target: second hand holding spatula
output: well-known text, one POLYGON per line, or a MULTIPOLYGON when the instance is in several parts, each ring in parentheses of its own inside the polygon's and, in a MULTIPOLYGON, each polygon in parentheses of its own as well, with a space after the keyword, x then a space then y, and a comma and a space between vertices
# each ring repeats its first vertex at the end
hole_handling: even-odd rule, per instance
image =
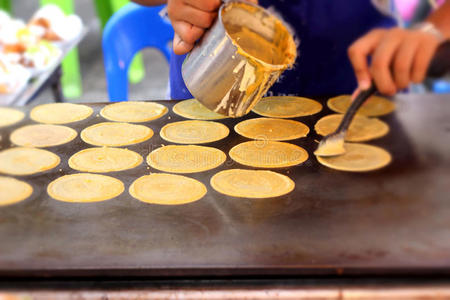
MULTIPOLYGON (((356 98, 352 103, 346 112, 338 128, 332 133, 324 137, 319 144, 314 154, 320 156, 335 156, 344 154, 345 152, 344 142, 346 133, 356 113, 362 104, 371 96, 377 92, 377 89, 373 81, 369 89, 360 91, 356 98)), ((431 62, 427 72, 427 77, 436 78, 443 77, 446 73, 450 72, 450 41, 447 41, 439 46, 431 62)))

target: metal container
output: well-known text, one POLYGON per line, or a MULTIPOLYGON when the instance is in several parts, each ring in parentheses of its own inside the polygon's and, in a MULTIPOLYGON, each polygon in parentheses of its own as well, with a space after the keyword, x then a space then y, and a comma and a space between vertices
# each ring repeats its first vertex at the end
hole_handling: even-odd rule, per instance
POLYGON ((293 37, 285 25, 278 19, 263 8, 257 5, 240 1, 229 1, 222 5, 219 10, 218 17, 212 27, 207 31, 202 39, 187 56, 182 67, 182 75, 187 87, 194 97, 210 109, 219 113, 233 117, 238 117, 247 114, 278 78, 282 72, 294 63, 296 56, 296 47, 293 37))

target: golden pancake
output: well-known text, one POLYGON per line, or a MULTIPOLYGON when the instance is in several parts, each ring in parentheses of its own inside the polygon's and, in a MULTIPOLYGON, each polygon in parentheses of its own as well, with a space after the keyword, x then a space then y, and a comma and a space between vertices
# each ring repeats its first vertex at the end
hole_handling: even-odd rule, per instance
POLYGON ((156 204, 169 205, 177 205, 184 204, 196 201, 202 198, 206 194, 207 190, 204 184, 194 179, 185 176, 170 174, 154 173, 152 174, 143 176, 134 181, 129 188, 129 193, 135 198, 143 202, 156 204))
POLYGON ((111 199, 120 195, 124 190, 124 184, 118 179, 108 176, 96 174, 84 173, 77 174, 67 175, 58 178, 50 183, 47 188, 48 195, 57 200, 65 202, 75 202, 79 203, 92 202, 97 202, 111 199))
POLYGON ((153 131, 146 126, 126 123, 106 122, 99 123, 86 128, 80 134, 82 140, 89 144, 97 146, 122 146, 140 143, 149 139, 153 136, 153 131))
POLYGON ((295 184, 289 177, 275 172, 263 170, 230 169, 230 170, 221 171, 213 176, 210 181, 211 186, 218 192, 227 195, 235 197, 252 198, 268 198, 282 196, 294 190, 295 184))
POLYGON ((386 166, 391 162, 391 154, 382 148, 373 145, 354 143, 346 143, 345 145, 346 153, 338 156, 326 157, 316 156, 318 161, 323 165, 336 170, 355 172, 365 172, 379 169, 386 166))
POLYGON ((79 104, 67 103, 50 103, 46 104, 40 105, 32 109, 30 113, 30 118, 35 121, 40 123, 51 124, 65 124, 79 121, 83 120, 87 118, 93 113, 93 109, 88 106, 79 104))
POLYGON ((206 171, 217 167, 223 164, 226 159, 226 155, 220 150, 210 147, 190 145, 169 145, 157 149, 150 153, 147 158, 147 163, 154 168, 162 171, 174 173, 192 173, 206 171))
POLYGON ((24 113, 18 110, 6 107, 0 107, 0 127, 3 127, 12 125, 20 121, 25 117, 24 113))
POLYGON ((301 97, 289 96, 273 96, 263 98, 257 103, 252 111, 262 116, 278 118, 292 118, 312 115, 317 113, 322 110, 322 105, 318 102, 314 100, 306 98, 301 97))
POLYGON ((20 128, 13 131, 10 137, 11 142, 15 144, 20 146, 33 147, 50 147, 64 144, 69 142, 76 138, 77 133, 74 129, 64 126, 60 125, 42 124, 37 124, 33 125, 28 125, 20 128))
POLYGON ((302 163, 308 159, 308 152, 299 146, 283 142, 271 141, 249 141, 237 145, 232 148, 229 153, 230 157, 235 161, 243 165, 264 168, 280 168, 298 165, 302 163))
POLYGON ((70 167, 73 169, 84 172, 105 173, 125 170, 134 168, 142 163, 143 159, 142 156, 135 152, 130 150, 118 148, 101 147, 99 148, 90 148, 82 150, 74 154, 68 161, 70 167))
POLYGON ((309 127, 299 121, 270 118, 256 118, 243 121, 237 124, 233 129, 239 134, 250 139, 261 140, 268 140, 281 141, 297 139, 302 137, 306 137, 309 132, 309 127))
MULTIPOLYGON (((362 115, 355 115, 355 116, 347 131, 345 138, 346 141, 356 142, 360 142, 367 141, 385 136, 389 131, 389 126, 384 122, 376 118, 369 118, 362 115)), ((325 136, 332 133, 336 130, 340 123, 343 117, 343 114, 333 114, 324 117, 319 120, 315 126, 315 130, 319 135, 325 136)))
POLYGON ((191 119, 204 120, 214 120, 227 118, 227 116, 222 115, 212 111, 207 108, 195 99, 189 99, 180 102, 173 106, 173 112, 185 118, 191 119))
POLYGON ((125 101, 108 105, 103 108, 100 113, 103 117, 107 119, 112 121, 125 122, 145 122, 157 119, 161 117, 167 113, 168 109, 163 105, 158 103, 150 102, 125 101))
POLYGON ((22 201, 29 197, 33 193, 33 188, 28 183, 9 177, 0 176, 0 206, 12 204, 22 201))
MULTIPOLYGON (((372 96, 358 109, 357 114, 359 114, 370 117, 374 117, 381 116, 389 114, 395 110, 395 106, 394 102, 382 97, 376 96, 372 96)), ((351 95, 340 95, 342 96, 335 97, 328 100, 327 104, 330 109, 336 112, 341 113, 345 113, 351 104, 351 95)))
POLYGON ((220 123, 208 121, 193 120, 183 121, 166 124, 160 131, 160 136, 165 140, 171 142, 183 144, 199 144, 208 143, 220 140, 228 136, 229 132, 228 127, 220 123))
POLYGON ((57 166, 60 162, 60 158, 52 152, 43 149, 20 147, 6 149, 0 152, 0 173, 3 173, 13 175, 29 175, 49 170, 57 166))

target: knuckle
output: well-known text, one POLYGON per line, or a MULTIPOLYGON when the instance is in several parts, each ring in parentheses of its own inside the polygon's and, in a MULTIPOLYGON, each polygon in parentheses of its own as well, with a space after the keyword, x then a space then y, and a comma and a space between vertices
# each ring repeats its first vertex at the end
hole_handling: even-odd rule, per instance
POLYGON ((406 62, 400 59, 396 61, 394 67, 395 72, 400 73, 405 73, 409 72, 409 64, 406 62))
POLYGON ((359 51, 360 53, 358 44, 355 43, 353 44, 348 48, 347 53, 350 58, 354 58, 354 57, 358 56, 359 53, 359 51))
POLYGON ((220 1, 219 0, 215 0, 213 1, 205 1, 203 2, 203 6, 206 10, 211 11, 213 11, 217 9, 220 5, 220 1))

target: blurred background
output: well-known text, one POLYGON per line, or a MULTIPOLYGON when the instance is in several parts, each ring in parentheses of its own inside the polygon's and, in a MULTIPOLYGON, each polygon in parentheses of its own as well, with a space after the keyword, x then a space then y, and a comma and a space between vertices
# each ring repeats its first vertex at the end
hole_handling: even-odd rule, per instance
MULTIPOLYGON (((96 7, 94 0, 74 0, 74 13, 81 17, 85 26, 88 28, 88 33, 79 45, 78 50, 81 77, 82 95, 65 95, 68 100, 76 102, 103 101, 108 101, 101 43, 102 37, 102 25, 96 7)), ((137 83, 129 85, 129 100, 156 99, 165 99, 168 77, 169 68, 167 63, 160 52, 154 49, 147 49, 143 51, 143 58, 145 69, 145 76, 137 83)), ((40 1, 36 0, 12 0, 11 6, 12 16, 26 21, 40 8, 40 1)), ((40 94, 36 100, 33 100, 32 104, 51 102, 53 97, 49 88, 40 94)), ((108 0, 98 0, 101 1, 110 1, 108 0)), ((127 1, 119 1, 124 3, 127 1)))
MULTIPOLYGON (((73 4, 74 13, 81 17, 84 24, 88 29, 88 33, 78 46, 78 56, 81 78, 80 91, 65 93, 66 98, 70 101, 78 102, 99 101, 108 101, 101 43, 102 37, 102 28, 105 22, 105 18, 99 10, 98 3, 105 3, 111 0, 75 0, 73 4)), ((167 62, 159 51, 152 49, 145 49, 142 56, 145 74, 136 75, 139 79, 129 85, 129 100, 165 99, 169 68, 167 62)), ((435 6, 439 5, 444 0, 394 0, 403 26, 409 26, 424 19, 430 10, 435 6)), ((11 16, 27 21, 39 8, 42 1, 34 0, 14 0, 10 2, 11 16)), ((450 93, 450 82, 448 79, 437 82, 427 82, 423 85, 411 86, 411 92, 421 93, 430 91, 444 93, 450 93)), ((48 102, 53 99, 50 89, 46 89, 32 104, 48 102)), ((125 4, 127 0, 118 0, 116 6, 125 4)))

